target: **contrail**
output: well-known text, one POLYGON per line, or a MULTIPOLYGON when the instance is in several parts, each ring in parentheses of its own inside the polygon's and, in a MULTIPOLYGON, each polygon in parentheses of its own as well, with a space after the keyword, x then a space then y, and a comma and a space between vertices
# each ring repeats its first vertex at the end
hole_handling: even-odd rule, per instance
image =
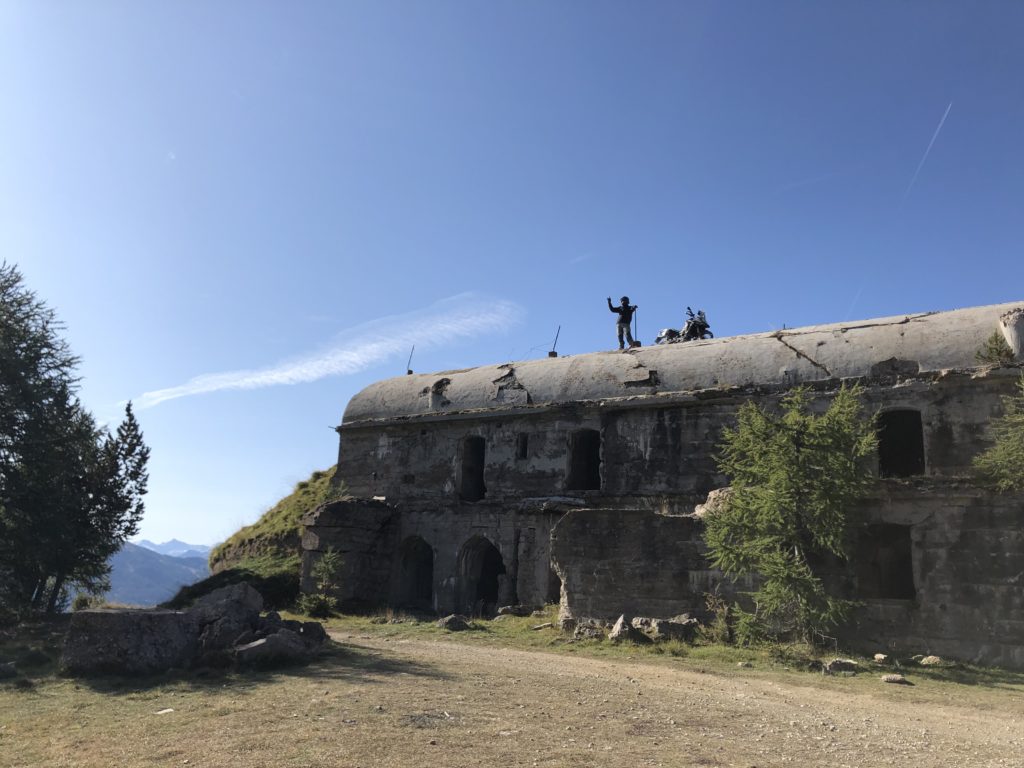
POLYGON ((952 107, 952 102, 950 102, 941 118, 935 131, 902 197, 901 202, 905 202, 915 183, 944 124, 952 107))
POLYGON ((404 355, 413 343, 420 349, 435 348, 487 334, 501 332, 521 321, 525 311, 515 303, 472 293, 466 293, 442 300, 422 310, 387 317, 358 325, 339 334, 337 342, 321 351, 265 368, 201 374, 180 385, 144 393, 135 400, 136 410, 142 410, 170 400, 224 390, 244 390, 312 382, 326 377, 356 373, 390 358, 404 355))

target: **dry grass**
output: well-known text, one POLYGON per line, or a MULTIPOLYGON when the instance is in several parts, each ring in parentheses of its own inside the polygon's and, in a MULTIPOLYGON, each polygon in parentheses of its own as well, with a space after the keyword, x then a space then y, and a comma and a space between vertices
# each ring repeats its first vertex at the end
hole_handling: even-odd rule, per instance
MULTIPOLYGON (((331 621, 338 642, 312 665, 273 673, 155 678, 148 680, 73 681, 56 677, 46 665, 32 672, 33 688, 0 687, 0 766, 274 766, 504 766, 781 765, 1023 765, 1024 684, 1019 676, 993 673, 968 685, 941 680, 933 669, 914 672, 915 687, 887 686, 875 674, 836 679, 791 670, 763 655, 683 645, 684 656, 599 643, 566 644, 555 630, 530 630, 547 619, 533 618, 481 622, 478 630, 450 635, 433 624, 395 613, 379 617, 348 617, 331 621), (737 668, 733 653, 753 659, 753 668, 737 668)), ((46 644, 44 632, 17 641, 46 644)), ((10 637, 0 656, 12 650, 10 637)))

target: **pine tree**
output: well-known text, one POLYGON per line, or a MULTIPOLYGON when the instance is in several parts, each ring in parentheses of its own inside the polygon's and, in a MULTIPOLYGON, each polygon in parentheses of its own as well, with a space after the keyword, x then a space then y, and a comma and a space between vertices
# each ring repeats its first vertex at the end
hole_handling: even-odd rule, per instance
POLYGON ((997 330, 992 333, 975 353, 975 360, 980 364, 1006 365, 1011 364, 1015 361, 1015 354, 1001 332, 997 330))
POLYGON ((974 467, 979 473, 983 483, 1003 492, 1017 492, 1024 491, 1024 374, 1017 383, 1018 394, 1003 398, 1004 414, 992 424, 994 445, 974 460, 974 467))
POLYGON ((813 643, 846 618, 852 603, 829 593, 815 565, 827 556, 848 559, 854 507, 872 483, 870 462, 877 445, 873 420, 863 415, 860 387, 843 387, 822 415, 812 414, 806 389, 793 390, 781 400, 781 413, 772 413, 750 402, 740 408, 736 427, 725 431, 718 459, 719 469, 731 479, 731 492, 722 508, 706 519, 706 539, 713 565, 732 578, 755 574, 760 587, 751 594, 754 612, 737 609, 739 638, 749 640, 762 636, 795 636, 813 643))
POLYGON ((76 396, 75 358, 59 335, 62 327, 51 310, 23 285, 22 277, 12 265, 0 264, 0 609, 17 614, 30 610, 56 611, 70 583, 95 591, 104 588, 109 559, 136 530, 143 512, 149 454, 130 404, 115 436, 100 428, 76 396))

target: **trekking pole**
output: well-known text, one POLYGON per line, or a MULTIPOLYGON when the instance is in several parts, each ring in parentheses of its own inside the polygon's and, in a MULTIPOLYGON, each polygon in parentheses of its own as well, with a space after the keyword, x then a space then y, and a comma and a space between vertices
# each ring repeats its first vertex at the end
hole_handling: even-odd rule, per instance
POLYGON ((639 343, 638 336, 638 309, 635 309, 633 317, 634 321, 634 330, 633 334, 635 342, 639 343))

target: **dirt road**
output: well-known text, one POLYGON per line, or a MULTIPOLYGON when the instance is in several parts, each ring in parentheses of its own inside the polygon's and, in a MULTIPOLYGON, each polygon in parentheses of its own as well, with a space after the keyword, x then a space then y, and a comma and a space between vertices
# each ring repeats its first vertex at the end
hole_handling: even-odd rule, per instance
POLYGON ((882 684, 877 674, 854 685, 850 679, 822 680, 794 673, 795 680, 809 679, 811 686, 757 677, 756 671, 738 670, 736 675, 708 674, 656 664, 471 646, 452 642, 378 639, 341 635, 342 642, 362 645, 368 652, 430 673, 372 675, 353 691, 349 719, 372 718, 377 740, 374 758, 362 765, 525 766, 762 766, 790 765, 869 766, 1024 766, 1024 696, 985 691, 963 702, 935 700, 949 694, 925 695, 916 688, 882 684), (410 762, 410 747, 418 757, 410 762))
POLYGON ((882 684, 877 671, 854 678, 826 678, 808 673, 722 667, 704 674, 692 663, 664 657, 636 659, 506 648, 456 635, 408 638, 355 631, 333 632, 340 645, 307 667, 241 675, 172 677, 152 681, 40 679, 28 690, 0 687, 0 766, 79 768, 163 766, 264 768, 505 767, 776 766, 1024 766, 1024 692, 992 678, 992 685, 964 685, 923 680, 914 688, 882 684))

